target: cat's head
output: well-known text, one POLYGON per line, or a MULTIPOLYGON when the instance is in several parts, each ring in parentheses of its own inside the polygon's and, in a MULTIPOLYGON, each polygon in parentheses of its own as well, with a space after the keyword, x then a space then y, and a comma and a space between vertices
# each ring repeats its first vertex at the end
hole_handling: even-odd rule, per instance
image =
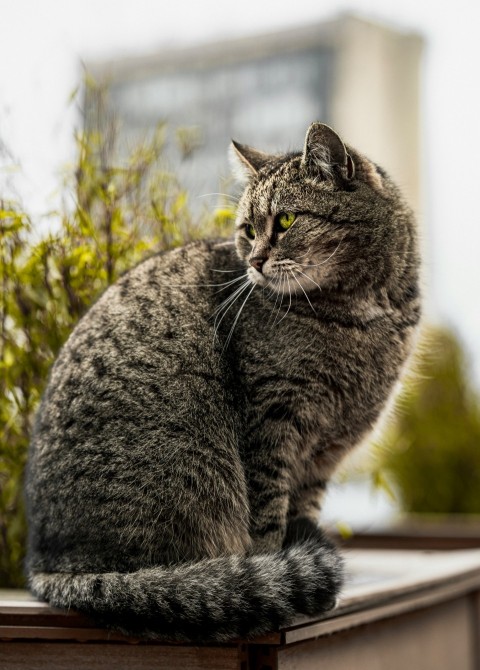
POLYGON ((351 290, 364 285, 384 284, 395 272, 399 265, 398 258, 410 245, 413 228, 410 214, 392 183, 381 169, 353 149, 346 146, 337 134, 325 124, 313 123, 307 132, 303 151, 284 155, 268 155, 250 147, 232 142, 232 155, 246 184, 238 206, 236 226, 236 246, 238 254, 247 264, 249 279, 261 286, 268 286, 276 292, 307 293, 320 290, 351 290))

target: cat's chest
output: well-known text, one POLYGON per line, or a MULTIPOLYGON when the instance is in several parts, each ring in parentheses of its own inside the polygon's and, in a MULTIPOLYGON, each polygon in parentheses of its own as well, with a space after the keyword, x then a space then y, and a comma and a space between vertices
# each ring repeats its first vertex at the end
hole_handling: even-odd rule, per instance
POLYGON ((268 430, 284 436, 286 429, 291 436, 300 435, 303 441, 310 436, 322 436, 325 441, 354 441, 372 425, 384 405, 398 372, 403 356, 386 329, 371 326, 365 329, 352 328, 291 313, 282 321, 272 321, 251 311, 239 326, 236 343, 236 370, 244 398, 248 423, 257 427, 268 426, 268 430))
POLYGON ((289 321, 280 322, 263 317, 260 321, 249 320, 244 322, 239 329, 236 350, 236 360, 237 374, 244 392, 247 405, 253 413, 278 414, 279 419, 283 415, 290 420, 295 420, 300 415, 313 416, 320 404, 319 389, 325 367, 325 362, 329 357, 329 344, 320 328, 295 320, 292 314, 289 321))

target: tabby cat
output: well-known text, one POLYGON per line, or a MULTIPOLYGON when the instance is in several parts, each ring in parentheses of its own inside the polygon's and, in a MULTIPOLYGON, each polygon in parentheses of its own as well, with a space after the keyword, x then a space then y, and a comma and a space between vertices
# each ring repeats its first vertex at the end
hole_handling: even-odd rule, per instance
POLYGON ((411 351, 420 312, 418 283, 419 259, 413 215, 384 171, 347 145, 327 125, 315 123, 308 129, 303 152, 272 156, 234 142, 233 151, 247 179, 238 207, 235 241, 201 241, 148 258, 110 287, 80 321, 55 362, 34 426, 26 480, 29 538, 27 566, 31 592, 52 605, 86 612, 101 623, 132 634, 160 639, 218 641, 259 634, 290 623, 297 615, 317 615, 334 606, 342 581, 342 561, 316 523, 327 482, 343 456, 369 434, 391 395, 411 351))

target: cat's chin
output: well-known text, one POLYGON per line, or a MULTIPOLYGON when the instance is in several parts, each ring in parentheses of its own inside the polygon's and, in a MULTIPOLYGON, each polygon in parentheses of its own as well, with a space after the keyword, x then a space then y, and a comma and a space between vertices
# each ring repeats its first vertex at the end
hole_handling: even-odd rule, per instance
POLYGON ((266 287, 269 281, 263 274, 252 267, 249 267, 247 271, 247 275, 252 282, 262 287, 266 287))

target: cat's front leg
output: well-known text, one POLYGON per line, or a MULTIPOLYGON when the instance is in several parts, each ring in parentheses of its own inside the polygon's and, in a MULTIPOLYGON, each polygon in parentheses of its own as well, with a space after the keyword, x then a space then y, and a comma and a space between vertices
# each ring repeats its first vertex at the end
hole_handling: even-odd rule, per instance
POLYGON ((292 544, 319 535, 319 539, 323 538, 323 534, 319 527, 319 517, 322 504, 326 491, 328 483, 341 458, 340 449, 321 450, 305 466, 303 475, 292 491, 289 501, 289 505, 285 543, 292 544))
POLYGON ((289 461, 288 456, 278 449, 274 450, 267 448, 265 444, 251 446, 250 457, 246 459, 245 468, 249 496, 250 510, 250 532, 253 544, 252 549, 253 553, 259 553, 273 551, 281 547, 285 539, 292 484, 292 479, 291 475, 292 465, 289 461))
POLYGON ((252 540, 252 553, 270 552, 281 548, 284 542, 287 528, 287 519, 289 504, 289 496, 286 488, 281 481, 272 479, 267 480, 257 473, 250 478, 251 484, 251 516, 250 533, 252 540))

